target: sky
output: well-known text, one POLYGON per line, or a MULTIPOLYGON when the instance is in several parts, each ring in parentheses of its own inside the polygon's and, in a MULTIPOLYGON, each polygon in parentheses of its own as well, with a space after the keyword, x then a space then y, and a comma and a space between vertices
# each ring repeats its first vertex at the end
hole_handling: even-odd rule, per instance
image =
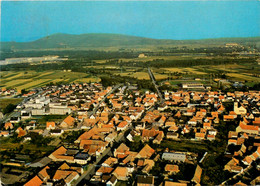
POLYGON ((210 38, 233 37, 249 37, 260 36, 260 1, 256 0, 246 1, 225 1, 165 1, 161 2, 157 1, 62 1, 1 1, 1 41, 15 41, 19 42, 32 41, 56 33, 80 34, 87 33, 114 33, 138 36, 159 39, 175 39, 179 40, 186 39, 199 39, 210 38))

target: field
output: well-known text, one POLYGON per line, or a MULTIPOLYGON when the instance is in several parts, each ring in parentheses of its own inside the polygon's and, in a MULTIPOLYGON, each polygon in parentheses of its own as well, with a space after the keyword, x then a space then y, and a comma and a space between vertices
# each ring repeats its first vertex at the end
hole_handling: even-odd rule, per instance
POLYGON ((50 83, 66 82, 70 83, 75 82, 97 82, 101 80, 98 77, 92 76, 88 74, 79 72, 75 72, 53 71, 46 71, 42 72, 30 71, 21 71, 17 72, 9 71, 3 71, 5 72, 0 72, 1 78, 0 83, 0 87, 12 88, 16 88, 18 90, 26 89, 28 90, 36 87, 43 86, 50 83))
MULTIPOLYGON (((125 78, 129 77, 138 79, 139 80, 149 80, 150 78, 147 72, 147 68, 141 64, 158 59, 169 60, 187 60, 197 58, 199 56, 191 56, 187 54, 187 56, 183 55, 179 56, 151 56, 143 58, 136 58, 132 59, 122 58, 116 60, 122 61, 121 65, 114 63, 105 63, 109 60, 94 60, 97 64, 89 66, 82 66, 82 68, 99 70, 98 71, 95 76, 93 75, 81 72, 71 72, 58 70, 52 71, 44 71, 40 72, 34 71, 20 71, 16 72, 12 71, 4 71, 0 72, 1 79, 0 80, 0 87, 11 88, 16 88, 18 91, 24 89, 28 90, 34 88, 46 85, 52 83, 59 83, 63 82, 68 83, 99 82, 103 73, 109 73, 113 75, 119 75, 125 78), (134 60, 138 65, 130 65, 134 60)), ((169 79, 172 85, 180 84, 182 81, 191 81, 196 78, 200 78, 203 84, 207 84, 216 78, 221 78, 224 74, 224 77, 232 81, 240 81, 244 82, 248 85, 252 86, 256 83, 260 82, 259 72, 260 70, 260 65, 252 63, 241 63, 237 64, 215 65, 204 65, 185 67, 173 67, 151 68, 157 81, 169 79)), ((211 58, 213 57, 200 56, 200 59, 211 58)), ((222 57, 214 57, 217 58, 224 58, 222 57)))
POLYGON ((17 104, 19 103, 24 99, 20 98, 1 98, 0 103, 0 110, 1 110, 5 108, 6 108, 7 105, 12 104, 16 105, 17 104))

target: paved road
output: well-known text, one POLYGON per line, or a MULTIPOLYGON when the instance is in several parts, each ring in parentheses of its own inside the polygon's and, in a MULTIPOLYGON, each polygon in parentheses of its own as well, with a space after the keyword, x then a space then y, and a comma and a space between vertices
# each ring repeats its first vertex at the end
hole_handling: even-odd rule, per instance
MULTIPOLYGON (((21 112, 22 109, 18 109, 18 110, 12 112, 8 115, 4 116, 2 120, 1 119, 1 123, 3 123, 3 125, 6 121, 10 120, 10 118, 16 115, 21 112)), ((20 103, 24 103, 28 101, 29 99, 34 98, 43 92, 44 91, 39 91, 39 92, 32 96, 27 98, 23 98, 25 99, 20 103)))
POLYGON ((233 179, 235 179, 239 176, 243 175, 248 172, 251 168, 253 168, 252 164, 250 164, 250 165, 246 167, 246 168, 242 170, 243 171, 237 174, 225 181, 220 184, 221 185, 226 185, 227 182, 233 179))
MULTIPOLYGON (((95 167, 99 164, 103 157, 104 157, 110 153, 112 153, 110 147, 108 147, 96 161, 94 164, 87 165, 89 166, 86 172, 83 173, 77 180, 75 184, 76 185, 78 185, 83 179, 87 180, 91 180, 90 179, 95 173, 95 167)), ((125 133, 129 130, 125 130, 120 133, 119 134, 115 140, 115 142, 120 142, 124 140, 125 133)), ((130 127, 127 129, 133 129, 133 127, 131 124, 130 127)))
POLYGON ((152 81, 152 82, 154 85, 161 100, 160 103, 161 105, 164 101, 164 100, 160 91, 159 90, 157 85, 153 74, 150 68, 148 66, 148 73, 152 81))
POLYGON ((104 96, 104 97, 93 110, 93 111, 88 113, 89 117, 90 116, 96 113, 98 109, 100 106, 100 104, 104 102, 107 97, 111 94, 117 89, 124 84, 119 84, 117 85, 104 96))
POLYGON ((96 161, 95 163, 91 164, 88 165, 88 167, 87 171, 86 171, 79 177, 75 183, 75 185, 77 185, 84 179, 90 179, 91 175, 93 175, 95 172, 95 168, 96 166, 104 156, 106 156, 111 150, 111 149, 109 146, 96 161))

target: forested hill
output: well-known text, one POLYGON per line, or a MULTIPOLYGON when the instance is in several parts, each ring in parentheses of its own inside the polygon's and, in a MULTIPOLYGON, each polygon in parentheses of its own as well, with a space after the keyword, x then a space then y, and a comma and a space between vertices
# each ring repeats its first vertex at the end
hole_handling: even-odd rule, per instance
POLYGON ((227 38, 213 39, 191 40, 175 40, 155 39, 140 37, 117 34, 83 34, 79 35, 63 34, 55 34, 30 42, 1 42, 1 51, 12 50, 19 50, 42 49, 78 49, 104 47, 137 47, 157 46, 174 45, 197 44, 222 44, 234 42, 242 44, 245 43, 251 43, 259 45, 260 41, 260 37, 240 38, 227 38))

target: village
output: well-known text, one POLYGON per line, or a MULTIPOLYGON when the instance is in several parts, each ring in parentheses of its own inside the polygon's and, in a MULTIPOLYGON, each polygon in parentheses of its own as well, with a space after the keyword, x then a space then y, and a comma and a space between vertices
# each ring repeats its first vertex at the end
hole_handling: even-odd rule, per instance
POLYGON ((234 185, 238 184, 243 185, 259 183, 260 135, 260 91, 243 92, 239 91, 233 92, 187 90, 169 91, 165 90, 162 94, 163 99, 156 93, 146 90, 140 90, 134 85, 130 84, 104 87, 99 83, 74 83, 66 85, 53 85, 35 89, 22 95, 23 100, 3 124, 0 132, 1 140, 11 140, 25 148, 27 144, 39 144, 42 148, 53 147, 39 156, 29 152, 16 153, 11 155, 8 147, 1 147, 1 164, 3 168, 1 174, 1 181, 9 184, 40 185, 105 185, 109 186, 120 185, 194 185, 205 184, 209 176, 210 169, 207 162, 218 153, 225 158, 223 166, 215 165, 218 169, 215 173, 215 177, 221 177, 218 172, 223 171, 226 177, 218 178, 222 184, 234 185), (21 168, 28 170, 26 174, 19 172, 21 168))

